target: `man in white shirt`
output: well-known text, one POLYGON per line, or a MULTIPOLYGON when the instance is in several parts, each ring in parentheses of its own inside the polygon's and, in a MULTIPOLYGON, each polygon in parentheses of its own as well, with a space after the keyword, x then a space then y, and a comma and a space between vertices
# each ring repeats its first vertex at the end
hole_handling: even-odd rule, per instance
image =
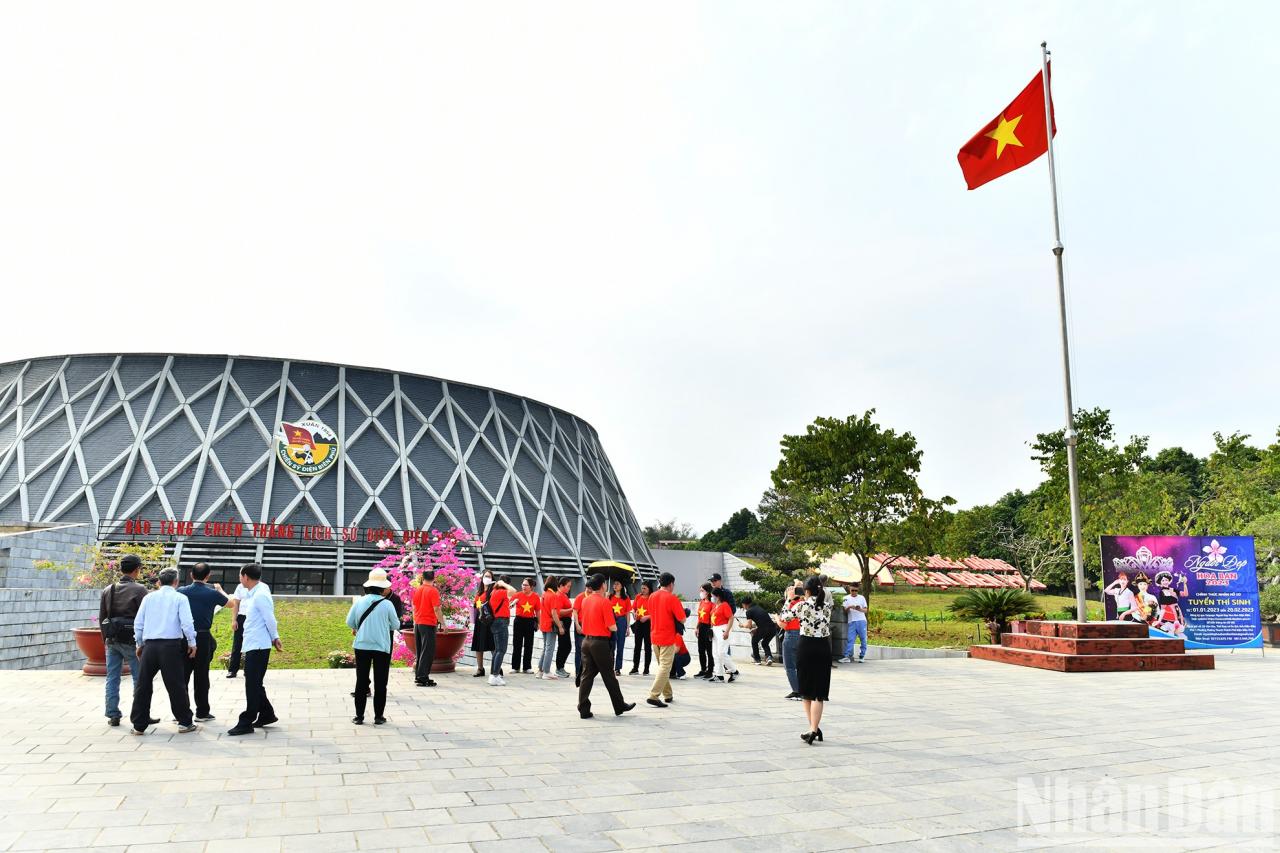
POLYGON ((842 603, 847 615, 847 637, 844 655, 839 662, 848 663, 853 661, 862 662, 865 658, 867 647, 867 602, 864 596, 860 594, 859 584, 855 583, 846 587, 847 592, 842 603), (854 643, 856 639, 860 640, 860 648, 858 658, 853 658, 854 643))
POLYGON ((243 647, 246 708, 235 725, 227 734, 233 736, 249 734, 256 728, 270 725, 278 721, 263 685, 272 649, 283 651, 274 612, 274 604, 269 588, 261 582, 262 567, 254 562, 241 568, 240 581, 247 591, 239 606, 244 617, 242 649, 243 647))
POLYGON ((151 720, 150 713, 154 677, 159 671, 169 697, 172 714, 179 724, 179 733, 191 733, 199 728, 194 724, 186 687, 185 658, 194 657, 197 649, 197 641, 189 599, 176 591, 178 569, 170 568, 159 572, 158 589, 144 596, 134 620, 134 631, 140 670, 135 679, 135 691, 130 716, 133 735, 144 735, 151 720))
MULTIPOLYGON (((250 596, 250 589, 240 582, 232 595, 230 604, 234 626, 231 651, 227 669, 227 678, 235 678, 241 667, 242 657, 243 627, 247 610, 247 601, 250 596)), ((254 589, 270 593, 270 587, 264 582, 259 582, 254 589)))

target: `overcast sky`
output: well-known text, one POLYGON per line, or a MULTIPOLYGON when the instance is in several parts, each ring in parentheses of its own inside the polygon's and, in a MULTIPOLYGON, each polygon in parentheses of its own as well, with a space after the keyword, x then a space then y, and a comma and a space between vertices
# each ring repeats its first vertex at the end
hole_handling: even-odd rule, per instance
POLYGON ((1064 419, 1045 160, 967 193, 955 152, 1033 78, 1043 38, 1054 51, 1060 187, 1079 406, 1108 406, 1120 430, 1207 453, 1213 430, 1249 432, 1266 444, 1277 430, 1277 215, 1276 5, 1264 3, 780 3, 342 5, 6 4, 0 14, 0 361, 67 352, 133 350, 266 354, 387 367, 511 390, 572 411, 596 426, 640 521, 676 516, 704 530, 758 499, 778 458, 778 439, 813 420, 876 408, 881 422, 919 437, 926 490, 972 505, 1039 481, 1026 442, 1064 419))

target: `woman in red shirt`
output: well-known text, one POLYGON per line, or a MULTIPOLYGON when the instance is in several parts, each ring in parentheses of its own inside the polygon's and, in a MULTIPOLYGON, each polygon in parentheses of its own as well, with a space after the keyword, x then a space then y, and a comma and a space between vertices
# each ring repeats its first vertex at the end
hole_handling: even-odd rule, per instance
POLYGON ((548 576, 544 582, 544 591, 541 596, 538 621, 538 629, 542 636, 543 646, 536 677, 540 679, 554 679, 558 678, 553 669, 555 659, 557 635, 559 628, 559 620, 558 611, 559 607, 558 580, 555 576, 548 576))
POLYGON ((715 587, 712 591, 715 603, 711 613, 711 625, 715 663, 711 680, 733 682, 738 675, 738 671, 728 652, 731 632, 734 620, 734 607, 728 603, 729 595, 728 590, 715 587))
POLYGON ((520 592, 514 596, 513 605, 514 611, 512 656, 511 663, 514 672, 527 674, 532 672, 532 657, 533 641, 538 625, 538 616, 540 609, 540 598, 533 590, 533 581, 526 577, 522 582, 520 592))
POLYGON ((629 674, 634 675, 638 674, 642 646, 644 651, 644 666, 643 675, 649 675, 652 653, 650 618, 648 614, 648 603, 649 597, 652 593, 652 584, 648 580, 641 583, 641 591, 632 602, 631 609, 633 616, 633 621, 631 627, 634 638, 633 657, 633 666, 629 674))
POLYGON ((700 671, 693 677, 711 679, 714 660, 710 618, 712 608, 711 597, 711 591, 712 587, 710 583, 703 583, 700 589, 698 602, 696 606, 697 618, 696 635, 700 667, 700 671))
POLYGON ((615 580, 612 584, 612 593, 608 600, 616 625, 616 630, 612 636, 615 660, 615 676, 620 676, 623 663, 625 640, 629 633, 628 626, 631 602, 627 595, 622 582, 615 580))
POLYGON ((504 686, 506 682, 502 676, 502 666, 508 641, 510 615, 509 594, 516 590, 502 579, 495 579, 491 571, 486 570, 482 575, 481 586, 474 601, 472 650, 476 653, 477 667, 474 677, 485 676, 484 662, 484 652, 492 651, 492 671, 489 675, 488 683, 493 686, 504 686), (486 605, 493 616, 487 624, 483 619, 486 605))

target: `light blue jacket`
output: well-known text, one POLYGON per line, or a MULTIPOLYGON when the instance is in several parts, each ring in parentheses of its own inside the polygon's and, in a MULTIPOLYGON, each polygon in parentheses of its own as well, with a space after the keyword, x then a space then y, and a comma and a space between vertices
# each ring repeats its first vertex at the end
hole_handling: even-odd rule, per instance
POLYGON ((398 631, 400 627, 394 607, 391 602, 379 595, 367 594, 353 604, 346 618, 347 625, 354 630, 367 609, 371 607, 377 608, 364 621, 356 634, 353 645, 355 649, 390 653, 392 632, 398 631))

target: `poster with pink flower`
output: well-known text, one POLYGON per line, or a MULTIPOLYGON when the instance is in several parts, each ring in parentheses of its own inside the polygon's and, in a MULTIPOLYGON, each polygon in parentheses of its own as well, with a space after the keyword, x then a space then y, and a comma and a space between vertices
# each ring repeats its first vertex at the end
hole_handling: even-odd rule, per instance
POLYGON ((1181 639, 1188 649, 1260 648, 1262 641, 1259 593, 1253 537, 1243 536, 1101 536, 1104 606, 1107 619, 1146 623, 1151 637, 1181 639))

